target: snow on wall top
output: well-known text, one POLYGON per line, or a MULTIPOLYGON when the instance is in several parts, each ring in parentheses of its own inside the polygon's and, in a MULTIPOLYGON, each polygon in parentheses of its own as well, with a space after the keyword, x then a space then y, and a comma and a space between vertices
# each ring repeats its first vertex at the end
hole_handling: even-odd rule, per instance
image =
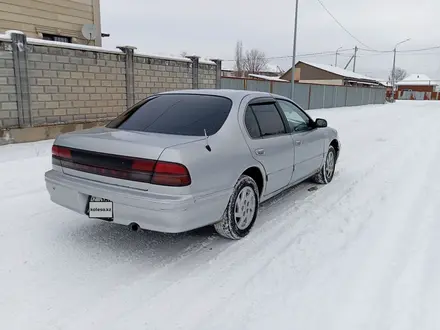
POLYGON ((212 65, 216 65, 216 63, 208 59, 202 58, 200 60, 199 58, 199 63, 212 65))
MULTIPOLYGON (((280 73, 281 70, 280 70, 278 66, 270 63, 268 65, 267 63, 265 69, 261 70, 261 72, 280 73)), ((233 61, 223 61, 222 64, 222 70, 231 71, 235 71, 235 62, 233 61)))
POLYGON ((135 51, 134 55, 137 56, 153 58, 161 59, 178 61, 187 62, 191 62, 191 60, 187 58, 176 56, 170 55, 154 54, 140 53, 135 51))
POLYGON ((412 74, 407 77, 401 81, 396 83, 396 85, 401 86, 407 86, 412 85, 412 86, 416 85, 421 86, 434 86, 439 85, 428 76, 424 74, 412 74))
POLYGON ((301 60, 297 62, 297 66, 300 62, 305 64, 328 72, 348 78, 350 78, 360 80, 366 80, 374 82, 378 82, 374 78, 368 77, 351 71, 325 64, 319 64, 301 60))
POLYGON ((82 50, 86 50, 100 52, 106 52, 119 54, 123 54, 124 53, 120 50, 116 49, 111 49, 95 46, 83 45, 81 44, 67 43, 55 41, 46 40, 35 38, 27 38, 27 42, 30 44, 37 45, 43 45, 55 47, 60 47, 72 49, 82 50))
MULTIPOLYGON (((124 52, 118 49, 111 49, 102 47, 85 45, 80 44, 68 43, 54 41, 35 38, 27 38, 27 43, 34 45, 43 45, 55 47, 60 47, 80 50, 110 53, 117 54, 124 54, 124 52)), ((141 56, 153 58, 178 61, 187 62, 191 62, 191 60, 187 58, 178 56, 157 54, 143 53, 134 51, 136 56, 141 56)), ((10 41, 12 33, 23 34, 23 32, 14 30, 9 30, 4 34, 0 34, 0 40, 6 41, 10 41)), ((200 59, 199 63, 214 65, 216 64, 214 62, 207 59, 200 59)))

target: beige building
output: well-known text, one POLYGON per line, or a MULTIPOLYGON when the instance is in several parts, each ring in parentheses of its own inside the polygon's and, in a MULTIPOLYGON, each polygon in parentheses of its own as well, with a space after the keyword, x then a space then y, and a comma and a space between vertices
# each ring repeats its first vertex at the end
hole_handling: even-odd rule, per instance
MULTIPOLYGON (((297 61, 295 68, 295 81, 299 81, 301 83, 320 84, 338 86, 361 86, 365 87, 372 86, 379 86, 381 85, 376 79, 359 74, 354 72, 330 65, 313 63, 304 61, 297 61)), ((291 68, 285 74, 280 77, 282 79, 291 81, 291 68)))
POLYGON ((25 33, 29 37, 58 41, 101 46, 100 0, 0 0, 0 34, 8 30, 19 30, 25 33), (95 40, 90 41, 83 37, 81 30, 85 24, 94 24, 97 32, 95 40))

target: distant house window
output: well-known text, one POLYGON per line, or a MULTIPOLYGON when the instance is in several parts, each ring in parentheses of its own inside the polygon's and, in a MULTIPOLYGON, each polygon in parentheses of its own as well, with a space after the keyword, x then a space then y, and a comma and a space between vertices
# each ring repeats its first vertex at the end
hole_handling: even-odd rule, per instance
POLYGON ((61 42, 68 43, 72 43, 72 39, 71 37, 67 37, 63 36, 49 34, 43 33, 43 39, 46 40, 61 42))

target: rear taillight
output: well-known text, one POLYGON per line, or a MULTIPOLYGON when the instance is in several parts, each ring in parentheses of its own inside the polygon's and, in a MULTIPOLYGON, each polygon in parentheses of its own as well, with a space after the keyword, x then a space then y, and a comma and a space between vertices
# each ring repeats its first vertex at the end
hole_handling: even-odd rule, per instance
POLYGON ((191 179, 189 173, 187 169, 184 165, 173 163, 158 161, 154 170, 152 179, 151 183, 160 185, 175 186, 185 186, 190 185, 191 179))
POLYGON ((67 148, 54 145, 52 147, 52 164, 57 166, 61 166, 61 160, 64 159, 70 159, 72 158, 71 151, 67 148))
POLYGON ((137 159, 118 156, 92 153, 87 152, 83 150, 80 151, 54 145, 52 148, 52 164, 79 171, 99 175, 127 180, 149 183, 158 185, 175 186, 187 186, 191 184, 191 178, 187 168, 182 164, 144 159, 137 159), (94 155, 93 161, 85 155, 83 155, 88 153, 94 155), (106 162, 106 157, 111 157, 112 162, 106 162), (99 162, 95 159, 99 154, 99 162), (115 163, 116 158, 119 162, 115 163))
POLYGON ((52 156, 62 158, 71 158, 71 153, 70 149, 67 148, 54 145, 52 148, 52 156))
POLYGON ((152 160, 133 160, 131 168, 134 170, 138 171, 153 172, 154 168, 156 162, 152 160))

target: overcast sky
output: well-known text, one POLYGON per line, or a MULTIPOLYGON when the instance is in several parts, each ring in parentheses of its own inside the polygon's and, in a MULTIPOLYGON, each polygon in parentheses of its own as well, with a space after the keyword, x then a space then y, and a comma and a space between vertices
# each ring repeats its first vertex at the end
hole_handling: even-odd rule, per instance
MULTIPOLYGON (((217 1, 185 0, 150 1, 140 0, 101 0, 101 16, 103 32, 110 33, 110 38, 104 38, 104 46, 113 48, 119 45, 134 45, 140 52, 158 54, 177 55, 184 51, 204 57, 228 60, 233 59, 236 40, 242 40, 245 49, 256 48, 265 52, 267 57, 288 56, 292 54, 294 0, 225 0, 217 1)), ((411 41, 399 46, 399 51, 425 48, 440 45, 440 0, 322 0, 331 13, 356 37, 369 47, 379 50, 390 50, 400 41, 411 37, 411 41)), ((347 48, 366 48, 347 34, 320 5, 317 0, 299 0, 298 41, 297 54, 332 51, 340 47, 347 48)), ((411 73, 424 73, 435 79, 440 79, 440 49, 417 53, 398 54, 396 64, 411 73)), ((378 78, 386 78, 392 66, 393 53, 379 54, 360 50, 357 62, 357 72, 378 78)), ((334 64, 335 55, 297 58, 317 63, 334 64)), ((271 64, 276 64, 286 69, 291 66, 291 58, 270 60, 271 64)), ((353 51, 346 51, 338 58, 338 66, 344 67, 353 51)))

